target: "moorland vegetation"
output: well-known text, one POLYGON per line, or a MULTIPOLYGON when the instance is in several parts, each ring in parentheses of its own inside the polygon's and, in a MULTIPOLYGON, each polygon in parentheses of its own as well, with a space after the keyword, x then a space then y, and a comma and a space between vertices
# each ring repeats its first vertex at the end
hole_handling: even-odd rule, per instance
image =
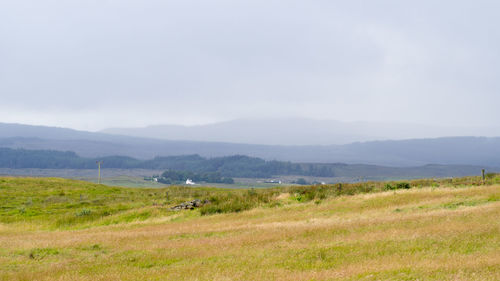
POLYGON ((0 280, 496 280, 500 279, 500 176, 490 173, 484 181, 478 177, 400 182, 368 182, 349 184, 281 187, 265 189, 221 189, 206 187, 187 187, 173 186, 157 189, 112 187, 79 181, 54 178, 26 178, 0 177, 0 280), (194 199, 201 199, 209 203, 191 210, 173 211, 171 206, 194 199))

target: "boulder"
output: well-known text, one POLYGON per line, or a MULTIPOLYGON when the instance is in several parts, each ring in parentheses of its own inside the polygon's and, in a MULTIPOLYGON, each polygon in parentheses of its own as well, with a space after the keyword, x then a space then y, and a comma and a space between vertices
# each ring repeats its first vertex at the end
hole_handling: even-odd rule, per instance
POLYGON ((202 201, 198 199, 194 199, 196 200, 185 202, 170 208, 172 209, 170 210, 192 210, 196 208, 200 207, 206 204, 209 204, 210 202, 211 201, 207 200, 202 201))

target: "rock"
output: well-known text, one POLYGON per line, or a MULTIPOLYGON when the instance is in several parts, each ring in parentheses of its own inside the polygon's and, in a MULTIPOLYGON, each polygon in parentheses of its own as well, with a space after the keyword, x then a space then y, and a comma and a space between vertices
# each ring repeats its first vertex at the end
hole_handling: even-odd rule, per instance
POLYGON ((196 207, 200 207, 202 205, 201 200, 196 199, 196 200, 193 201, 193 206, 196 207))
POLYGON ((195 200, 182 203, 173 207, 171 207, 171 210, 180 210, 187 209, 192 210, 199 207, 204 206, 202 205, 207 204, 211 202, 208 200, 200 201, 202 200, 196 199, 195 200))

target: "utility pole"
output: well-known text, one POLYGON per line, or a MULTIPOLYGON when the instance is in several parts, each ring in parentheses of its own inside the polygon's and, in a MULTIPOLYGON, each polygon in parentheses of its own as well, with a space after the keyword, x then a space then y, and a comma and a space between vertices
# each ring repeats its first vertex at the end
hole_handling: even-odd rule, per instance
POLYGON ((100 184, 101 180, 101 165, 102 161, 96 161, 96 162, 98 165, 98 184, 100 184))

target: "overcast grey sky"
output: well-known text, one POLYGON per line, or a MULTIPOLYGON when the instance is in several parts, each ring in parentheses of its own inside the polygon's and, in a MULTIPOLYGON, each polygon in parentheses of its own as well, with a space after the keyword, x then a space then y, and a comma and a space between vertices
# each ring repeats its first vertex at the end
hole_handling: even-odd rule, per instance
POLYGON ((500 118, 500 1, 424 1, 373 1, 215 0, 183 1, 153 0, 31 0, 0 1, 0 121, 63 126, 81 129, 97 130, 107 127, 159 124, 199 124, 238 118, 295 116, 322 119, 403 122, 445 125, 495 125, 500 118))

